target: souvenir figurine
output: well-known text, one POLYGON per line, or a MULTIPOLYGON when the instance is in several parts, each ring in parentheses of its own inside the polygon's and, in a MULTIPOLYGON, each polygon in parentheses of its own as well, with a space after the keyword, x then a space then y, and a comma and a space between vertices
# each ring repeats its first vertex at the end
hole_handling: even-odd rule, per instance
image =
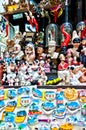
POLYGON ((62 130, 69 130, 67 129, 72 130, 73 129, 73 125, 66 123, 60 126, 60 128, 62 130))
MULTIPOLYGON (((58 28, 56 24, 49 24, 46 28, 46 47, 50 46, 48 45, 49 43, 50 42, 51 46, 54 42, 54 46, 57 46, 58 44, 58 28), (50 41, 53 41, 53 43, 51 42, 50 41)), ((56 48, 55 47, 55 49, 56 49, 56 48)), ((54 49, 54 51, 55 51, 55 50, 54 49)))
POLYGON ((68 68, 68 63, 66 63, 65 58, 66 57, 62 54, 61 53, 59 57, 60 59, 60 63, 58 65, 58 77, 62 79, 63 79, 63 84, 67 84, 66 83, 70 84, 70 74, 68 68))
POLYGON ((80 55, 80 59, 81 63, 85 66, 83 67, 86 67, 86 24, 85 22, 85 26, 81 32, 81 45, 79 47, 80 55))
POLYGON ((39 60, 41 60, 44 59, 42 60, 46 59, 46 54, 44 52, 44 47, 43 44, 42 46, 40 42, 37 47, 36 54, 37 52, 37 57, 35 57, 39 60))
POLYGON ((36 19, 30 10, 29 11, 29 15, 26 11, 25 14, 26 17, 28 22, 29 22, 30 26, 28 26, 28 29, 32 32, 36 32, 34 31, 38 32, 39 31, 38 28, 38 24, 36 19))
POLYGON ((21 49, 21 45, 19 44, 15 44, 13 50, 14 48, 14 52, 16 60, 21 60, 23 58, 24 54, 22 50, 21 49))
POLYGON ((65 54, 66 54, 66 52, 68 45, 70 41, 70 37, 71 38, 69 33, 66 31, 65 32, 65 28, 63 24, 61 27, 62 34, 64 35, 64 41, 62 41, 61 46, 61 48, 60 53, 65 54))
POLYGON ((33 43, 28 43, 25 48, 25 59, 28 65, 31 61, 31 63, 34 61, 35 57, 35 49, 33 43))
POLYGON ((18 130, 22 130, 20 129, 25 130, 30 130, 30 128, 25 124, 27 123, 20 123, 18 126, 18 130))
POLYGON ((48 42, 48 52, 47 56, 51 57, 51 59, 57 59, 58 55, 58 52, 54 52, 56 51, 56 41, 52 40, 48 42))

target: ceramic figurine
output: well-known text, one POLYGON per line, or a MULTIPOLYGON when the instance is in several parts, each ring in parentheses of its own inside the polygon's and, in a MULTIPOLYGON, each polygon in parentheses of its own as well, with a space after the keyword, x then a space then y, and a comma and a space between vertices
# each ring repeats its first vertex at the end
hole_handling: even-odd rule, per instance
POLYGON ((58 42, 58 28, 56 24, 49 24, 46 28, 46 47, 47 47, 50 41, 55 41, 55 44, 53 45, 57 46, 58 42))
POLYGON ((37 33, 38 31, 38 24, 36 19, 32 13, 33 12, 29 11, 29 15, 26 11, 25 14, 26 17, 28 22, 29 22, 30 26, 28 28, 31 32, 35 32, 35 29, 37 33))
POLYGON ((51 59, 57 59, 58 55, 58 52, 54 52, 56 51, 56 41, 52 40, 48 42, 48 52, 47 56, 51 57, 51 59))
POLYGON ((14 52, 16 60, 21 60, 23 58, 24 54, 24 53, 21 49, 21 45, 19 44, 15 44, 13 50, 14 48, 14 52))
POLYGON ((61 49, 60 53, 65 54, 66 54, 66 51, 71 38, 70 34, 65 30, 65 25, 62 25, 61 27, 61 31, 64 37, 64 39, 61 44, 61 49))
POLYGON ((33 43, 28 43, 25 48, 25 59, 28 64, 31 62, 33 62, 35 58, 35 49, 33 43))
POLYGON ((58 77, 62 79, 63 79, 65 85, 66 83, 70 84, 70 74, 68 68, 68 63, 65 62, 65 56, 62 54, 61 53, 59 57, 61 62, 59 63, 58 68, 58 77))
POLYGON ((39 43, 37 47, 36 54, 37 52, 37 57, 35 57, 39 60, 41 60, 44 59, 42 60, 46 59, 46 54, 44 52, 44 46, 39 43))

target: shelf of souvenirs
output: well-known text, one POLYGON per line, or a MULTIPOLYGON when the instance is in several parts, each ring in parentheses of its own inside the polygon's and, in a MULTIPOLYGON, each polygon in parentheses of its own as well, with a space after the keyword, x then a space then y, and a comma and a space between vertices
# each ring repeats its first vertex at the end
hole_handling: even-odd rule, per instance
MULTIPOLYGON (((60 88, 64 89, 69 88, 82 89, 86 89, 86 85, 44 85, 40 86, 40 85, 36 87, 39 89, 55 89, 60 88)), ((3 86, 3 88, 10 88, 8 87, 12 88, 16 88, 15 89, 22 87, 23 86, 18 85, 20 86, 12 86, 4 85, 0 85, 0 90, 3 86)), ((33 86, 33 85, 32 84, 32 86, 33 86)), ((25 85, 25 87, 26 87, 26 86, 25 85)))
POLYGON ((4 12, 0 13, 0 14, 5 16, 6 15, 14 14, 17 13, 22 12, 26 12, 27 10, 27 8, 21 8, 23 9, 19 9, 11 11, 4 12))

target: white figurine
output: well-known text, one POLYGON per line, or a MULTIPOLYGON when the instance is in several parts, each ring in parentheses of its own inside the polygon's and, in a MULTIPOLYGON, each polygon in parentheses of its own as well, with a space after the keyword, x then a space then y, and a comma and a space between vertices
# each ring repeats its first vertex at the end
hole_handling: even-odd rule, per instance
POLYGON ((56 51, 56 43, 53 39, 52 41, 49 41, 48 46, 48 56, 50 56, 52 60, 53 59, 57 59, 58 57, 58 53, 54 51, 56 51))

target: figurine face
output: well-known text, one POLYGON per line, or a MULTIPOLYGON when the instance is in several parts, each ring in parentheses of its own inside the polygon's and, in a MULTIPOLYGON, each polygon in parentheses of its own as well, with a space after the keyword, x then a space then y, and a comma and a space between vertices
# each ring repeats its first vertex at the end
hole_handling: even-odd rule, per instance
POLYGON ((33 52, 33 48, 27 46, 25 50, 25 54, 27 55, 32 53, 33 52))
POLYGON ((38 47, 37 50, 37 54, 42 54, 43 52, 43 48, 42 47, 38 47))
POLYGON ((15 44, 17 45, 14 45, 14 50, 15 54, 18 54, 21 50, 21 46, 19 44, 15 44))
POLYGON ((48 47, 48 53, 53 53, 55 51, 56 47, 52 45, 48 47))

